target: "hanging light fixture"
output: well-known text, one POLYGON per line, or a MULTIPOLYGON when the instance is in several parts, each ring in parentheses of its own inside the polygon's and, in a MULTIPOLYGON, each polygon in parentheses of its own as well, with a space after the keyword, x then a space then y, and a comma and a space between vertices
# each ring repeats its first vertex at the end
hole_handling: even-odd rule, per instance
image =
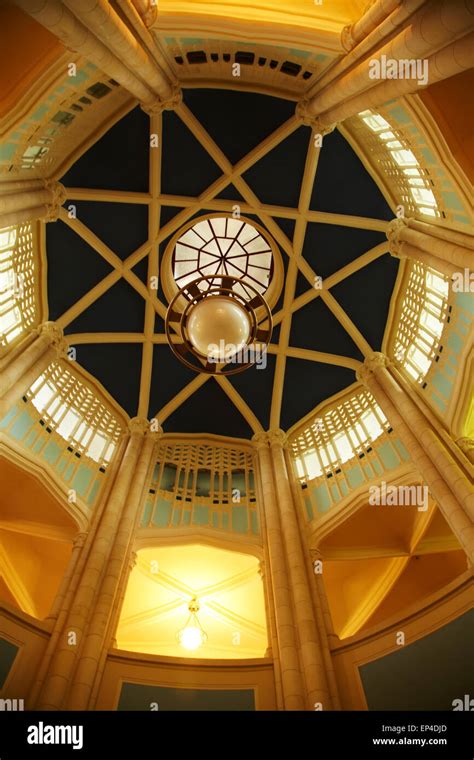
POLYGON ((199 603, 195 597, 189 602, 188 609, 190 614, 185 626, 177 634, 177 640, 182 647, 190 651, 194 651, 206 643, 208 637, 199 620, 197 614, 200 608, 199 603))
POLYGON ((169 344, 173 352, 186 366, 200 373, 228 375, 238 373, 255 364, 266 350, 272 333, 272 317, 271 312, 262 294, 247 282, 241 293, 236 286, 242 283, 238 278, 227 275, 202 276, 182 287, 170 303, 166 316, 165 327, 169 344))

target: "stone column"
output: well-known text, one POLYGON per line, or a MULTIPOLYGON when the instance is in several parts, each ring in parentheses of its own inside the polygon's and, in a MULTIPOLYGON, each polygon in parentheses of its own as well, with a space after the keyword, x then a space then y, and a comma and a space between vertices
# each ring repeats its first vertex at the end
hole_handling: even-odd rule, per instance
POLYGON ((109 2, 105 0, 82 0, 78 4, 77 0, 63 0, 63 2, 76 17, 121 61, 130 69, 132 73, 144 81, 160 100, 168 100, 172 94, 172 86, 167 77, 135 37, 129 28, 121 19, 109 2))
POLYGON ((133 434, 142 437, 141 449, 133 470, 133 478, 129 489, 105 570, 98 592, 98 596, 90 615, 86 636, 73 679, 67 707, 72 710, 86 710, 89 706, 89 700, 102 654, 108 650, 110 641, 107 635, 115 606, 118 601, 120 582, 125 567, 130 560, 129 551, 132 539, 142 506, 148 474, 153 462, 153 457, 157 436, 151 432, 148 421, 135 419, 132 423, 133 434))
MULTIPOLYGON (((151 103, 156 99, 157 95, 142 79, 139 71, 132 70, 132 65, 127 65, 132 51, 128 48, 120 58, 89 29, 77 19, 75 15, 58 0, 45 0, 39 3, 34 0, 14 0, 15 4, 31 16, 59 39, 68 48, 78 53, 93 63, 109 77, 114 79, 133 95, 138 101, 151 103)), ((76 2, 75 6, 83 5, 76 2)))
POLYGON ((1 374, 0 383, 0 416, 4 415, 25 393, 51 363, 67 355, 68 345, 63 336, 62 330, 55 322, 47 322, 42 324, 31 333, 24 341, 24 349, 14 352, 12 358, 8 353, 0 363, 1 374))
POLYGON ((56 620, 63 603, 72 578, 77 564, 78 559, 87 537, 87 532, 80 532, 75 537, 73 543, 73 549, 66 571, 63 576, 61 583, 50 611, 46 619, 47 620, 56 620))
POLYGON ((117 648, 116 630, 120 619, 126 593, 131 574, 137 563, 137 559, 138 555, 136 551, 132 551, 128 562, 125 567, 121 578, 117 596, 118 597, 118 601, 114 610, 111 627, 114 634, 111 641, 112 647, 117 648))
POLYGON ((117 647, 117 641, 115 635, 120 617, 131 573, 136 565, 137 559, 137 552, 132 551, 124 568, 120 580, 119 587, 117 593, 117 601, 114 607, 110 618, 107 636, 104 642, 100 656, 89 701, 88 709, 94 710, 106 662, 109 649, 117 647))
POLYGON ((457 271, 472 268, 474 261, 474 251, 468 247, 455 242, 456 238, 454 233, 454 241, 447 236, 443 238, 439 237, 430 229, 435 226, 423 223, 421 227, 412 228, 412 220, 405 218, 395 218, 389 225, 387 229, 387 237, 390 243, 390 254, 398 258, 410 258, 418 261, 450 277, 457 271))
POLYGON ((284 450, 286 443, 286 436, 282 430, 270 430, 269 436, 279 512, 289 575, 290 587, 293 598, 301 661, 306 687, 306 707, 313 710, 317 704, 323 709, 331 709, 332 706, 319 633, 314 613, 310 586, 297 517, 292 495, 289 475, 286 464, 284 450))
POLYGON ((19 183, 4 183, 0 188, 0 229, 37 219, 43 219, 47 221, 53 221, 57 219, 60 209, 66 198, 66 192, 64 186, 58 182, 47 180, 37 187, 25 184, 24 188, 18 187, 19 183))
MULTIPOLYGON (((273 592, 271 575, 268 571, 270 564, 268 542, 264 539, 264 560, 260 563, 259 570, 262 580, 265 599, 265 608, 268 632, 270 644, 270 653, 273 663, 276 699, 277 710, 285 710, 282 687, 281 666, 279 652, 278 633, 276 625, 275 612, 275 602, 273 592)), ((258 458, 256 455, 254 461, 254 477, 262 536, 267 536, 267 530, 264 506, 264 497, 262 487, 262 481, 258 458)))
POLYGON ((304 509, 299 485, 295 475, 290 452, 286 448, 285 453, 286 465, 293 498, 293 501, 303 547, 305 561, 308 571, 308 576, 316 623, 318 628, 324 665, 327 677, 329 690, 333 709, 340 710, 339 692, 330 647, 331 641, 339 641, 334 631, 328 605, 326 593, 321 573, 315 573, 314 559, 321 559, 319 551, 310 549, 303 514, 304 509))
MULTIPOLYGON (((124 454, 106 503, 83 569, 74 600, 67 615, 40 695, 38 709, 64 709, 69 688, 75 684, 74 672, 79 659, 84 654, 86 640, 89 652, 93 641, 97 645, 98 641, 95 637, 88 639, 89 625, 94 622, 93 617, 98 596, 104 605, 104 583, 110 589, 111 573, 115 572, 117 562, 116 557, 111 570, 109 565, 117 540, 122 547, 123 532, 129 523, 129 510, 137 507, 137 496, 138 486, 143 487, 144 460, 140 456, 142 449, 150 454, 149 443, 144 444, 145 432, 148 428, 147 421, 135 419, 130 421, 130 432, 124 454)), ((101 626, 103 622, 103 612, 98 610, 97 626, 101 626)))
POLYGON ((469 461, 474 464, 474 439, 469 437, 461 437, 456 440, 456 443, 463 452, 469 461))
POLYGON ((388 43, 376 46, 364 60, 339 76, 308 101, 308 109, 312 114, 321 116, 323 122, 329 124, 342 121, 362 110, 382 104, 393 98, 417 91, 422 85, 417 78, 371 78, 369 65, 373 59, 382 60, 382 55, 387 60, 428 60, 429 84, 434 83, 471 67, 474 61, 472 26, 472 13, 468 4, 460 0, 441 0, 437 3, 425 3, 409 20, 405 20, 398 33, 388 43))
POLYGON ((369 389, 389 421, 392 427, 409 452, 413 462, 426 483, 448 523, 472 562, 474 555, 474 489, 455 458, 402 386, 396 379, 390 370, 390 361, 382 354, 377 352, 366 358, 362 369, 357 373, 359 378, 369 389))
POLYGON ((258 433, 253 436, 257 454, 258 469, 263 497, 263 508, 266 525, 266 539, 270 563, 270 572, 274 603, 275 617, 281 675, 281 683, 285 710, 305 710, 306 702, 305 688, 299 660, 297 641, 297 633, 292 603, 288 573, 285 557, 282 532, 277 503, 271 457, 266 433, 258 433))

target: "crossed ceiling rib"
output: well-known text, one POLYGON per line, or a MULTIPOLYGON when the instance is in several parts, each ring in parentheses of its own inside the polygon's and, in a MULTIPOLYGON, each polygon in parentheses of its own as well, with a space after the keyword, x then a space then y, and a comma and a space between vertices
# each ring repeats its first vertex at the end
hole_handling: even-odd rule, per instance
MULTIPOLYGON (((361 362, 349 357, 289 346, 292 315, 315 298, 320 297, 365 357, 372 348, 328 289, 388 252, 388 241, 380 243, 325 279, 323 289, 314 287, 317 274, 302 255, 308 222, 317 222, 385 232, 388 223, 384 220, 314 211, 309 209, 320 149, 313 144, 313 135, 310 131, 305 166, 297 209, 262 204, 241 175, 299 128, 300 124, 293 115, 233 166, 184 102, 176 109, 176 113, 223 173, 197 197, 161 195, 162 114, 151 114, 150 119, 150 137, 158 135, 157 146, 149 150, 149 193, 75 188, 67 188, 67 199, 147 204, 149 208, 148 223, 148 239, 123 261, 82 222, 71 218, 64 208, 58 217, 75 232, 112 267, 112 271, 62 314, 57 320, 63 329, 122 278, 145 300, 144 333, 81 333, 67 335, 71 345, 89 343, 142 343, 142 358, 138 410, 138 415, 147 416, 151 389, 154 345, 166 344, 166 335, 154 333, 155 313, 164 319, 167 307, 158 297, 157 292, 148 288, 132 270, 144 258, 148 258, 147 281, 159 274, 159 245, 203 208, 227 211, 232 202, 215 198, 223 189, 232 184, 242 196, 241 211, 256 215, 285 252, 289 260, 284 289, 283 307, 274 314, 274 325, 281 324, 279 342, 269 346, 269 353, 277 355, 271 404, 270 427, 279 427, 287 357, 331 364, 356 370, 361 362), (295 230, 291 242, 273 217, 296 219, 295 230), (161 206, 183 207, 169 222, 160 227, 161 206), (300 271, 311 286, 307 291, 295 298, 296 280, 300 271)), ((261 430, 263 425, 226 376, 200 375, 187 384, 154 415, 161 424, 211 377, 218 383, 255 433, 261 430)))

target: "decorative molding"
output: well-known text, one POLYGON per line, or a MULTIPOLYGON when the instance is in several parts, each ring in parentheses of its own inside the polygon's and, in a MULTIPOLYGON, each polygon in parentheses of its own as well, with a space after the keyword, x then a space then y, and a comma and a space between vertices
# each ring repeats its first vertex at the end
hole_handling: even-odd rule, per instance
POLYGON ((183 99, 181 87, 175 84, 172 88, 173 92, 169 98, 162 100, 157 100, 151 104, 140 104, 142 110, 150 116, 160 114, 165 110, 174 110, 180 106, 183 99))
POLYGON ((461 437, 456 440, 456 443, 466 456, 470 462, 474 463, 474 439, 469 437, 461 437))
POLYGON ((62 328, 55 322, 51 321, 47 321, 39 325, 36 331, 39 336, 45 336, 49 341, 53 349, 54 347, 58 359, 62 358, 66 358, 70 346, 64 336, 62 328))
POLYGON ((257 432, 252 437, 252 443, 257 451, 260 451, 268 448, 269 442, 268 434, 265 432, 257 432))
POLYGON ((329 124, 322 122, 319 116, 312 114, 308 108, 310 101, 306 99, 302 99, 296 104, 295 114, 298 119, 303 125, 311 127, 315 133, 323 137, 333 131, 337 127, 337 123, 329 124))
POLYGON ((342 29, 340 38, 341 44, 344 50, 348 53, 355 47, 356 43, 352 35, 353 24, 347 25, 342 29))
POLYGON ((281 429, 270 429, 267 433, 268 440, 270 447, 277 446, 285 450, 288 446, 288 437, 286 433, 281 429))
POLYGON ((367 356, 364 361, 362 367, 357 370, 356 375, 357 379, 366 384, 370 377, 379 369, 388 367, 391 363, 390 359, 386 355, 381 352, 374 352, 367 356))
POLYGON ((87 538, 88 533, 83 531, 78 533, 77 533, 73 540, 73 548, 75 549, 77 548, 81 549, 84 545, 87 538))
POLYGON ((386 235, 390 245, 389 250, 391 255, 397 258, 406 258, 401 251, 400 246, 401 246, 400 235, 402 231, 409 225, 409 220, 405 217, 395 217, 389 224, 386 231, 386 235))

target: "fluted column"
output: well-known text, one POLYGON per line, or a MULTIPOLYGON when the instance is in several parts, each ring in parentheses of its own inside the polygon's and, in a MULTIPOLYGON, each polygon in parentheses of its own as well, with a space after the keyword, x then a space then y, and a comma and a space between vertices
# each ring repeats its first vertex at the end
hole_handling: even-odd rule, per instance
POLYGON ((465 235, 449 234, 450 230, 442 239, 431 229, 435 226, 424 223, 416 224, 416 220, 402 217, 392 220, 387 229, 387 237, 390 243, 390 254, 398 258, 410 258, 418 261, 450 277, 456 272, 474 267, 474 250, 469 245, 473 246, 473 239, 465 235))
POLYGON ((125 567, 121 578, 117 596, 118 601, 114 609, 112 623, 111 627, 115 634, 112 638, 111 643, 113 647, 117 647, 116 631, 120 618, 127 589, 131 574, 137 563, 138 554, 134 550, 129 557, 129 560, 125 567))
MULTIPOLYGON (((143 474, 144 463, 141 457, 142 449, 149 454, 150 447, 148 442, 145 448, 144 442, 148 428, 146 421, 134 419, 130 421, 130 429, 126 447, 106 503, 83 569, 74 600, 66 617, 39 699, 38 709, 60 709, 65 707, 68 691, 74 682, 74 673, 77 663, 82 656, 97 598, 104 590, 102 581, 107 582, 107 589, 110 589, 110 571, 109 564, 116 541, 122 546, 124 530, 129 523, 129 510, 137 507, 138 486, 143 487, 143 474)), ((102 624, 103 618, 101 614, 97 623, 102 624)), ((87 647, 91 647, 92 640, 90 638, 87 647)), ((105 603, 103 594, 100 603, 105 603)), ((112 572, 116 569, 116 559, 112 572)))
MULTIPOLYGON (((108 76, 114 79, 133 95, 139 102, 150 103, 156 100, 157 94, 142 79, 139 71, 131 70, 128 63, 132 51, 128 47, 125 52, 120 58, 89 29, 77 19, 75 15, 58 0, 14 0, 15 4, 31 16, 59 39, 68 48, 80 54, 93 63, 108 76)), ((82 2, 76 2, 73 6, 81 6, 82 2)))
POLYGON ((303 547, 305 561, 308 571, 308 576, 316 623, 318 627, 319 637, 326 675, 333 709, 340 710, 339 692, 330 646, 331 641, 339 641, 334 631, 325 589, 321 573, 315 573, 314 562, 315 558, 322 559, 318 550, 310 549, 303 514, 304 509, 300 486, 296 477, 290 451, 286 447, 285 452, 286 465, 290 483, 295 511, 299 526, 299 530, 303 547))
POLYGON ((69 9, 119 60, 124 61, 127 67, 137 76, 142 79, 158 98, 165 101, 172 97, 173 89, 171 83, 163 72, 153 60, 113 8, 110 3, 105 0, 62 0, 69 9))
POLYGON ((474 439, 469 437, 461 437, 456 440, 456 443, 463 452, 469 461, 474 464, 474 439))
POLYGON ((48 620, 52 620, 56 619, 58 615, 63 603, 77 564, 78 559, 87 537, 87 532, 80 532, 74 537, 72 553, 66 570, 63 576, 61 583, 50 611, 46 619, 48 620))
POLYGON ((358 373, 358 377, 370 390, 395 431, 409 452, 412 459, 451 528, 472 562, 474 555, 474 489, 465 474, 444 442, 437 434, 428 420, 395 377, 389 361, 383 354, 377 352, 365 359, 363 368, 358 373))
POLYGON ((321 643, 313 608, 310 586, 296 512, 291 490, 284 452, 286 437, 282 430, 270 430, 269 437, 276 487, 277 501, 280 517, 295 613, 298 635, 300 653, 307 693, 307 709, 314 709, 315 704, 321 704, 323 709, 332 709, 332 701, 330 696, 321 643))
POLYGON ((66 192, 64 186, 58 182, 46 180, 37 185, 29 184, 25 182, 22 188, 20 182, 4 183, 0 186, 0 229, 37 219, 43 219, 47 221, 55 221, 58 217, 60 208, 66 199, 66 192))
POLYGON ((50 364, 67 354, 68 346, 63 336, 62 330, 55 322, 47 322, 42 324, 31 333, 24 341, 24 348, 20 347, 11 358, 8 353, 0 363, 0 416, 2 416, 19 400, 50 364))
POLYGON ((266 434, 257 434, 252 438, 255 445, 258 465, 257 473, 260 479, 263 498, 263 508, 266 526, 266 538, 269 556, 277 635, 282 689, 285 710, 302 710, 306 707, 305 688, 298 653, 297 634, 284 549, 282 530, 278 510, 271 457, 266 434))
POLYGON ((140 454, 134 467, 133 478, 126 500, 100 588, 96 602, 93 608, 87 633, 74 676, 67 707, 72 710, 86 710, 89 706, 89 700, 102 656, 109 648, 110 640, 107 636, 111 619, 119 597, 120 583, 125 567, 130 560, 129 549, 143 502, 144 490, 148 473, 152 464, 157 435, 150 431, 149 423, 145 420, 136 420, 136 427, 140 426, 139 431, 143 438, 140 454))
POLYGON ((346 50, 350 50, 367 37, 371 33, 395 10, 399 7, 400 0, 376 0, 363 15, 363 16, 351 25, 344 27, 341 37, 342 44, 346 50))
POLYGON ((414 92, 422 86, 417 78, 388 78, 374 79, 369 76, 371 62, 375 59, 381 61, 383 55, 386 60, 427 60, 430 85, 474 66, 474 55, 472 25, 473 21, 472 10, 464 0, 440 0, 422 6, 409 20, 405 19, 400 31, 388 42, 372 49, 365 59, 338 77, 308 100, 308 112, 321 117, 322 123, 329 124, 340 122, 362 110, 380 105, 393 98, 414 92))

